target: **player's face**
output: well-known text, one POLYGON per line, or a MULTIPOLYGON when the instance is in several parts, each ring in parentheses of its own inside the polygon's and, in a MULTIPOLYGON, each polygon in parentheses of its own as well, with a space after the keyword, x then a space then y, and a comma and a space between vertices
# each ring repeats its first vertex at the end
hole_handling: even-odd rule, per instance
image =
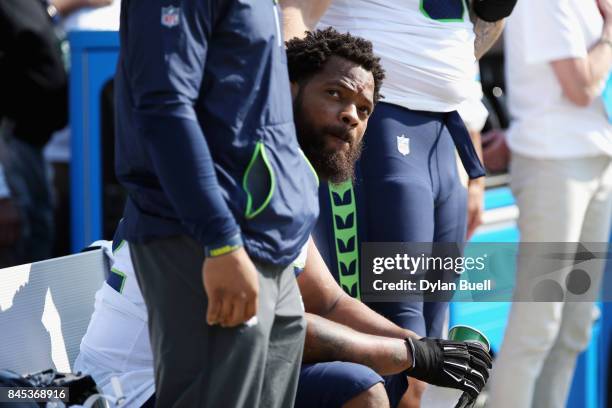
POLYGON ((339 57, 332 57, 328 61, 322 71, 303 83, 293 84, 294 104, 294 114, 298 139, 301 146, 321 178, 337 183, 353 177, 355 163, 361 152, 362 139, 367 126, 368 119, 374 107, 373 97, 374 93, 374 79, 372 73, 352 62, 339 57))

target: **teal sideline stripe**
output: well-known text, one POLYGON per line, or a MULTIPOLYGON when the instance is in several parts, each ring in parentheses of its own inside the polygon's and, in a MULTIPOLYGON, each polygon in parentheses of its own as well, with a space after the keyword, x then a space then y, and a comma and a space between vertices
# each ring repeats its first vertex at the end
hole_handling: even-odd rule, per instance
POLYGON ((338 184, 329 183, 329 188, 334 231, 334 238, 337 257, 339 278, 341 286, 345 292, 356 299, 360 299, 360 276, 358 245, 357 215, 355 198, 353 186, 351 180, 338 184))
POLYGON ((488 210, 503 207, 510 206, 515 204, 514 198, 511 191, 509 187, 499 187, 497 188, 488 189, 485 194, 485 209, 488 210))

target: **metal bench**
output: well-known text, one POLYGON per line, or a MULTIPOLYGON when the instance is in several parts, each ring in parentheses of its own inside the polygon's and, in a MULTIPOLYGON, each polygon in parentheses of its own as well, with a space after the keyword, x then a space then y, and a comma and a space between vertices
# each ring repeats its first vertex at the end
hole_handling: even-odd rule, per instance
POLYGON ((7 369, 23 374, 35 372, 52 367, 61 372, 70 372, 79 350, 81 339, 85 333, 94 308, 95 293, 101 286, 107 274, 108 268, 108 261, 103 249, 96 249, 87 252, 4 269, 0 269, 0 368, 7 369))

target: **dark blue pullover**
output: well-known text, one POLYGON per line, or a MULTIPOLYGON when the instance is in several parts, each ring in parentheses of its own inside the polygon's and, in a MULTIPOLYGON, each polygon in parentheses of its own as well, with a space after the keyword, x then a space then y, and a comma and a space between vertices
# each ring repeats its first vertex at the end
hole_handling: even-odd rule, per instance
POLYGON ((295 133, 285 52, 280 31, 279 12, 274 0, 185 0, 181 1, 123 0, 121 15, 121 50, 115 82, 116 96, 116 174, 129 193, 123 222, 124 236, 128 241, 139 242, 186 233, 208 248, 222 245, 239 233, 251 257, 272 264, 287 265, 295 258, 306 241, 318 214, 316 178, 299 148, 295 133))

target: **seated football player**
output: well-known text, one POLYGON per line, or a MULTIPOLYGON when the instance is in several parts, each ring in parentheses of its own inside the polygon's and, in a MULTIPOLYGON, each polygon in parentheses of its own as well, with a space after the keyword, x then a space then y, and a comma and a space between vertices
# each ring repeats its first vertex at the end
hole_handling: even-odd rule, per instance
MULTIPOLYGON (((486 383, 491 362, 489 354, 481 347, 474 344, 423 338, 397 326, 359 301, 345 294, 330 273, 311 239, 293 264, 304 305, 307 328, 302 366, 294 407, 387 407, 396 405, 406 390, 408 376, 433 384, 461 389, 475 398, 486 383)), ((338 182, 351 178, 369 117, 380 97, 379 92, 384 73, 368 41, 328 29, 309 33, 306 38, 289 41, 287 51, 296 127, 300 144, 319 177, 330 182, 338 182)), ((103 389, 111 391, 110 379, 117 376, 127 397, 125 407, 154 406, 153 358, 147 330, 147 312, 133 269, 128 243, 121 238, 121 224, 113 241, 113 271, 96 296, 96 307, 82 344, 75 368, 91 374, 103 389)), ((234 325, 231 319, 217 322, 221 327, 234 325)), ((246 324, 258 324, 254 319, 246 324)))

